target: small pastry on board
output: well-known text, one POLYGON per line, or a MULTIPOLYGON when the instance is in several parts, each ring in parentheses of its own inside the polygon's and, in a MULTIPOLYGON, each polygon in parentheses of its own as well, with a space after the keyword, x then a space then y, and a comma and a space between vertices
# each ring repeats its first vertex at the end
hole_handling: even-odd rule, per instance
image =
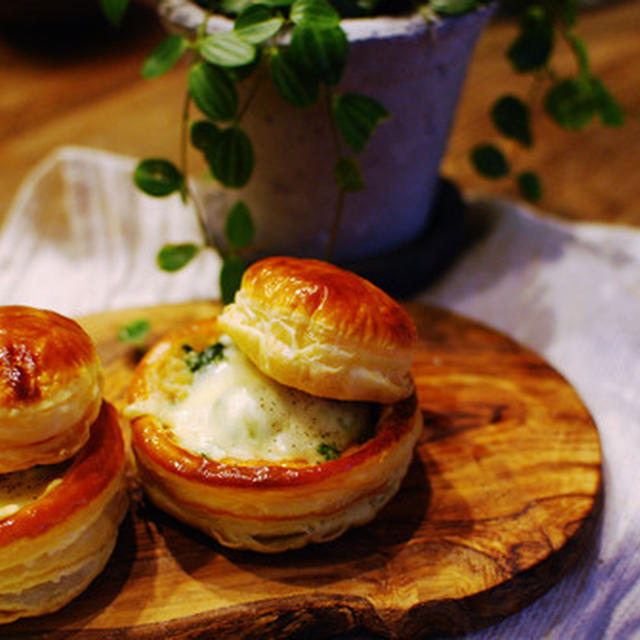
POLYGON ((90 338, 76 322, 54 312, 19 306, 0 307, 0 522, 0 623, 56 611, 81 593, 104 567, 114 547, 119 526, 129 506, 125 478, 125 447, 116 409, 102 399, 102 372, 97 352, 90 338))
POLYGON ((379 289, 359 276, 320 261, 282 257, 265 259, 249 267, 234 301, 219 316, 188 324, 167 335, 148 352, 136 370, 125 415, 132 419, 132 443, 140 479, 148 496, 160 508, 213 537, 225 546, 274 553, 334 539, 351 527, 368 523, 397 491, 409 465, 422 425, 410 369, 416 330, 404 309, 379 289))

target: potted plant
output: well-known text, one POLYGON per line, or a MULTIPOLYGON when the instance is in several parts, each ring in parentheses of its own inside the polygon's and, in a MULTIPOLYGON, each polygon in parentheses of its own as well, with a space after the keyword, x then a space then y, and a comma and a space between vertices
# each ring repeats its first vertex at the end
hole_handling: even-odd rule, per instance
MULTIPOLYGON (((135 173, 136 185, 154 197, 178 192, 195 202, 202 230, 202 245, 173 245, 162 248, 157 258, 161 268, 179 269, 204 247, 216 247, 225 258, 221 276, 223 300, 231 300, 247 260, 270 253, 323 257, 342 262, 360 261, 396 250, 400 254, 429 226, 438 180, 438 168, 472 48, 496 3, 473 0, 258 0, 159 0, 157 9, 172 32, 146 59, 142 73, 150 78, 163 74, 185 56, 190 56, 185 88, 179 161, 154 158, 141 161, 135 173), (190 145, 200 153, 220 189, 188 182, 190 145)), ((576 0, 556 2, 520 2, 521 30, 507 52, 517 72, 532 72, 539 90, 547 80, 546 107, 552 118, 569 129, 584 125, 597 112, 606 124, 619 124, 622 112, 602 84, 590 72, 585 46, 575 33, 576 0), (548 67, 556 33, 565 38, 577 55, 579 73, 573 78, 556 78, 548 67)), ((526 101, 509 94, 497 100, 491 115, 500 133, 529 147, 533 140, 526 101)), ((472 150, 471 159, 482 174, 495 179, 512 173, 504 155, 494 144, 483 144, 472 150)), ((534 172, 524 170, 514 174, 525 196, 535 201, 542 189, 534 172)), ((128 0, 101 0, 108 16, 117 23, 128 0)))

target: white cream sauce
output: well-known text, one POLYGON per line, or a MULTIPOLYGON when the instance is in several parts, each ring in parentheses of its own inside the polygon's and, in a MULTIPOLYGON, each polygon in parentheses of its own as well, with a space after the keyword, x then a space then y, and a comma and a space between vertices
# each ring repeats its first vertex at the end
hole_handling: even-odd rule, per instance
POLYGON ((128 417, 149 413, 155 416, 170 429, 178 444, 189 451, 217 460, 232 458, 243 461, 256 460, 276 461, 291 460, 303 460, 309 463, 322 462, 364 436, 371 424, 371 407, 362 403, 351 403, 318 398, 280 384, 261 373, 227 336, 220 339, 225 346, 222 358, 205 366, 193 375, 193 381, 179 399, 172 400, 160 391, 144 401, 130 406, 127 411, 128 417))

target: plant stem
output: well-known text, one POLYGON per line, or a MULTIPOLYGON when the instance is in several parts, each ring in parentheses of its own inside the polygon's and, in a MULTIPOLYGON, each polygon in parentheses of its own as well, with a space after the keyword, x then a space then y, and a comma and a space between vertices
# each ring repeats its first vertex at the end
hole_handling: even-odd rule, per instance
POLYGON ((260 64, 260 68, 253 83, 252 84, 245 102, 240 109, 235 121, 239 123, 249 108, 255 97, 266 72, 266 65, 260 64))
MULTIPOLYGON (((342 221, 344 210, 345 190, 339 186, 337 196, 336 205, 332 222, 325 256, 327 261, 332 261, 337 245, 339 232, 342 221)), ((335 163, 341 158, 342 152, 340 140, 333 114, 332 104, 333 94, 329 87, 325 87, 325 103, 334 147, 335 163)))
POLYGON ((335 253, 339 232, 344 210, 345 190, 340 188, 337 195, 336 208, 331 226, 329 239, 326 254, 326 260, 331 262, 335 253))
POLYGON ((188 90, 185 94, 183 105, 180 140, 180 160, 182 173, 185 179, 188 174, 188 132, 190 117, 191 94, 188 90))
POLYGON ((188 152, 190 112, 190 108, 192 99, 189 91, 186 91, 183 105, 180 142, 180 156, 181 168, 185 182, 185 188, 188 198, 193 204, 199 229, 202 239, 203 245, 215 249, 224 259, 225 255, 221 247, 217 245, 208 232, 205 215, 200 202, 191 188, 187 180, 188 170, 188 152))

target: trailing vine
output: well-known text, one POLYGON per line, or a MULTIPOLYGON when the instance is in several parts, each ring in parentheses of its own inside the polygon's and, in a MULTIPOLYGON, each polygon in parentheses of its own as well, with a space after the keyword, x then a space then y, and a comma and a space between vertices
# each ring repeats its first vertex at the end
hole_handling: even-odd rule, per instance
MULTIPOLYGON (((473 11, 488 3, 477 0, 435 0, 416 2, 409 0, 216 0, 198 2, 205 8, 205 18, 193 37, 170 34, 152 51, 143 64, 143 76, 154 79, 170 70, 187 54, 190 58, 181 123, 179 164, 163 158, 143 159, 133 174, 136 185, 147 194, 160 197, 176 193, 195 204, 202 239, 200 244, 164 245, 156 255, 160 268, 172 272, 185 266, 203 249, 214 248, 224 257, 219 281, 223 303, 232 300, 246 266, 245 253, 254 241, 255 230, 248 204, 238 199, 227 212, 225 228, 226 248, 216 246, 188 184, 188 144, 201 153, 213 177, 227 188, 241 188, 250 181, 255 161, 252 143, 241 124, 263 82, 271 81, 284 100, 303 109, 323 99, 333 138, 336 205, 325 257, 331 260, 339 234, 344 202, 349 193, 365 188, 359 157, 377 126, 390 116, 383 104, 365 94, 341 92, 338 87, 347 63, 349 44, 341 23, 342 18, 419 11, 428 22, 473 11), (234 25, 230 31, 207 34, 206 23, 214 12, 230 17, 234 25), (253 77, 253 83, 242 104, 237 83, 253 77), (193 116, 194 104, 200 115, 193 116)), ((508 93, 495 100, 490 116, 498 133, 530 150, 535 138, 531 120, 532 105, 542 98, 547 114, 562 128, 573 131, 589 124, 597 115, 605 126, 620 126, 624 120, 621 107, 590 68, 587 48, 576 32, 577 0, 512 1, 520 15, 519 32, 506 54, 515 72, 531 74, 533 86, 525 99, 508 93), (568 44, 575 57, 577 70, 573 76, 561 77, 552 67, 551 60, 557 38, 568 44)), ((542 198, 542 184, 536 172, 530 169, 514 170, 498 144, 487 141, 473 148, 469 157, 473 165, 483 176, 493 179, 509 177, 515 179, 523 196, 532 202, 542 198)), ((121 20, 129 0, 100 0, 106 15, 115 25, 121 20)))

